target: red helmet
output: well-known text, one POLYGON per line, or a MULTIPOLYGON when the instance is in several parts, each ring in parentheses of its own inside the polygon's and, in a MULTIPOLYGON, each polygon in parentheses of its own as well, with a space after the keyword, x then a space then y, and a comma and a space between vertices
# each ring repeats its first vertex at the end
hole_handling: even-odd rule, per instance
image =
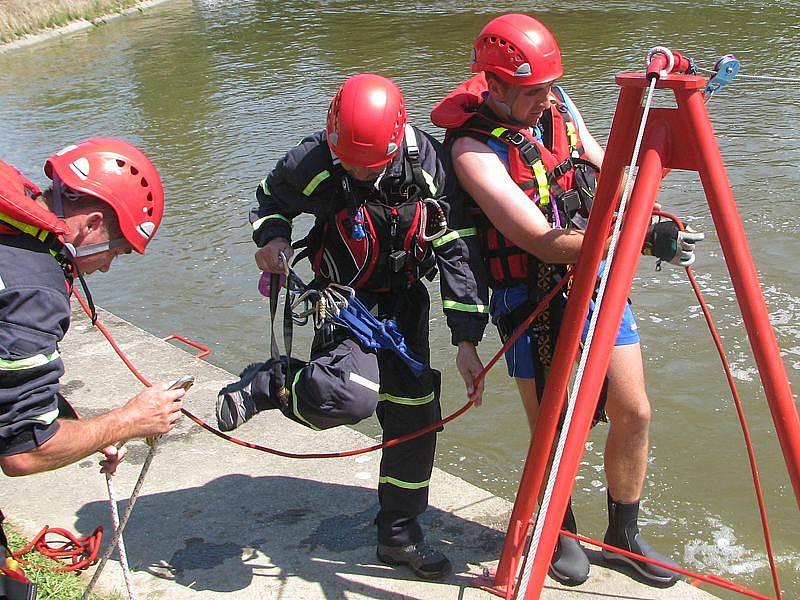
POLYGON ((116 213, 122 235, 137 252, 144 253, 146 246, 155 233, 160 223, 164 208, 164 196, 160 178, 154 166, 142 152, 127 142, 113 138, 92 138, 66 147, 47 160, 44 167, 45 175, 54 180, 58 179, 68 188, 90 195, 108 203, 116 213))
POLYGON ((393 81, 376 74, 360 74, 348 78, 335 95, 328 110, 326 130, 328 145, 342 161, 364 167, 377 167, 390 161, 400 148, 404 135, 404 128, 407 120, 402 93, 393 81))
POLYGON ((563 71, 560 49, 552 33, 539 21, 529 16, 521 14, 509 14, 495 18, 484 27, 474 42, 471 68, 473 72, 484 71, 494 73, 504 81, 514 85, 538 85, 554 81, 563 75, 563 71))

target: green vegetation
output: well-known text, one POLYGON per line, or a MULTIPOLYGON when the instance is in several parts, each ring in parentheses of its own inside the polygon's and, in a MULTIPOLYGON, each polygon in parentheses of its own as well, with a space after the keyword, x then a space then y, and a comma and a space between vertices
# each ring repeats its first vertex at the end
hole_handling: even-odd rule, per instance
MULTIPOLYGON (((26 575, 30 580, 38 585, 37 600, 80 600, 87 584, 74 573, 68 572, 52 572, 51 567, 63 567, 64 565, 56 561, 47 558, 34 551, 25 556, 26 560, 30 560, 33 565, 38 565, 45 568, 38 568, 31 566, 23 566, 26 575)), ((4 527, 11 549, 15 551, 21 549, 29 542, 9 528, 6 523, 4 527)), ((92 594, 91 599, 96 600, 120 600, 118 595, 110 597, 92 594)))
POLYGON ((0 0, 0 43, 6 43, 28 35, 65 25, 73 21, 82 19, 92 21, 106 15, 116 13, 139 4, 142 0, 39 0, 35 2, 28 0, 0 0))

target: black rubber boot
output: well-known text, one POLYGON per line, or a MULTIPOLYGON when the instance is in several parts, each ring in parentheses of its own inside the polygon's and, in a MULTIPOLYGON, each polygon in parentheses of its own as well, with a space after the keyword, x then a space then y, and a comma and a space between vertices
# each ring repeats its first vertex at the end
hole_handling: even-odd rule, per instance
MULTIPOLYGON (((589 576, 590 564, 581 544, 574 538, 561 534, 554 552, 549 570, 551 577, 562 584, 569 586, 576 586, 585 582, 589 576)), ((562 529, 573 533, 577 533, 576 523, 570 499, 562 525, 562 529)))
POLYGON ((424 541, 402 546, 379 544, 377 548, 377 555, 380 561, 393 566, 406 565, 418 576, 425 579, 443 579, 451 573, 452 566, 448 558, 441 552, 433 548, 424 541))
MULTIPOLYGON (((638 523, 639 502, 629 503, 616 502, 608 493, 608 504, 609 526, 604 538, 605 543, 654 560, 673 566, 678 566, 675 562, 653 549, 640 533, 638 523)), ((669 587, 678 581, 680 577, 678 573, 652 564, 630 558, 624 555, 603 549, 602 554, 605 560, 611 563, 621 563, 633 568, 642 579, 651 585, 661 587, 669 587)))

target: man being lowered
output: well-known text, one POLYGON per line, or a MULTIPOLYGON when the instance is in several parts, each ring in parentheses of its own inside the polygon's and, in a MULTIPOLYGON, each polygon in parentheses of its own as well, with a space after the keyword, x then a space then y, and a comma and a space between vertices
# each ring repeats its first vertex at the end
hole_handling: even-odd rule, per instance
MULTIPOLYGON (((342 291, 329 283, 352 287, 360 303, 383 319, 394 319, 407 350, 403 352, 399 343, 374 349, 348 327, 327 320, 315 333, 310 362, 280 360, 251 366, 243 372, 240 381, 221 390, 217 407, 220 428, 228 431, 242 424, 261 409, 278 408, 289 418, 315 430, 356 423, 376 412, 386 441, 413 432, 440 420, 440 373, 429 366, 429 295, 421 279, 432 278, 438 265, 444 309, 454 345, 458 346, 458 365, 472 397, 479 402, 482 389, 472 390, 472 380, 482 368, 475 349, 487 324, 485 282, 475 283, 483 275, 475 231, 468 216, 449 207, 447 194, 451 191, 444 156, 438 141, 407 123, 403 96, 395 83, 377 74, 362 74, 348 78, 331 101, 325 130, 311 135, 287 153, 256 189, 257 207, 250 213, 258 267, 268 273, 284 273, 291 253, 292 220, 303 212, 316 217, 303 254, 311 260, 317 288, 342 291), (287 378, 284 390, 278 389, 282 378, 287 378)), ((388 564, 407 564, 422 578, 443 578, 451 571, 449 559, 426 543, 417 517, 426 510, 437 435, 433 432, 383 450, 379 477, 378 558, 388 564)))

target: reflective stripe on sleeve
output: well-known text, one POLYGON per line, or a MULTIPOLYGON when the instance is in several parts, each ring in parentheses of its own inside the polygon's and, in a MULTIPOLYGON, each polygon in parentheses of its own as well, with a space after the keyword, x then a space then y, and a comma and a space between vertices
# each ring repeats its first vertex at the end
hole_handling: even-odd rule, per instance
POLYGON ((328 170, 324 170, 316 175, 308 184, 304 189, 302 193, 306 196, 311 196, 320 183, 330 177, 330 173, 328 170))
POLYGON ((282 220, 291 225, 291 220, 284 216, 276 213, 262 217, 252 223, 253 230, 257 231, 266 221, 276 219, 282 220))
POLYGON ((260 182, 260 186, 265 195, 270 196, 271 196, 271 193, 268 187, 267 182, 267 178, 265 178, 260 182))
POLYGON ((0 277, 0 291, 4 290, 6 287, 4 282, 1 276, 0 277))
POLYGON ((0 359, 0 371, 18 371, 43 366, 60 358, 59 352, 57 350, 50 354, 40 354, 23 359, 13 360, 0 359))
POLYGON ((432 241, 432 245, 436 248, 451 242, 457 239, 477 235, 477 229, 473 227, 474 228, 468 228, 450 231, 444 235, 432 241))
POLYGON ((434 400, 435 396, 432 391, 429 395, 418 398, 409 398, 397 396, 385 393, 379 395, 379 401, 384 401, 399 404, 413 406, 420 406, 431 402, 434 400))
POLYGON ((415 490, 424 488, 429 486, 430 480, 426 480, 421 482, 407 482, 388 476, 381 476, 379 479, 379 483, 384 484, 388 484, 405 489, 415 490))
POLYGON ((451 300, 443 299, 443 307, 446 309, 450 309, 463 312, 480 313, 488 313, 488 307, 481 304, 467 304, 451 300))

